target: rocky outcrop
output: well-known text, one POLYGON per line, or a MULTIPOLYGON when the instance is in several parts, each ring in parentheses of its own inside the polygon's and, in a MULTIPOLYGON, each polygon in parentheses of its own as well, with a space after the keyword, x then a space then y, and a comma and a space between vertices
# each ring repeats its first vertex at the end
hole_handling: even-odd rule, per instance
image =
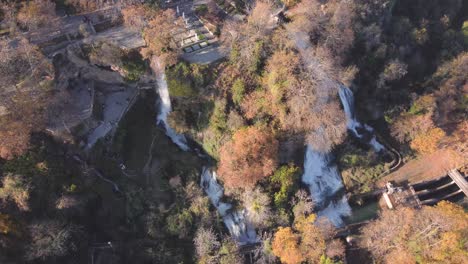
POLYGON ((56 73, 53 103, 49 110, 47 131, 54 135, 59 137, 68 136, 77 137, 84 141, 87 148, 92 147, 99 139, 104 137, 114 131, 123 116, 134 101, 138 93, 137 85, 126 83, 121 75, 117 72, 101 68, 88 62, 80 46, 76 44, 68 46, 63 52, 55 55, 53 60, 56 73), (74 129, 80 125, 82 125, 79 130, 74 129))

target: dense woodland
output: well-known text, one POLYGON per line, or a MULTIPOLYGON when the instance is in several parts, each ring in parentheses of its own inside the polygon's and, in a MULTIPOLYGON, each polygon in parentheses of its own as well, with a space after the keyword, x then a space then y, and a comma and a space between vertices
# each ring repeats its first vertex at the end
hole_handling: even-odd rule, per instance
MULTIPOLYGON (((339 94, 340 86, 349 87, 354 93, 356 115, 362 122, 373 126, 378 137, 399 154, 404 164, 444 154, 466 176, 468 120, 468 2, 461 0, 307 0, 275 1, 209 0, 195 8, 196 15, 211 28, 225 57, 210 64, 194 64, 183 60, 184 53, 173 39, 174 30, 184 30, 185 22, 165 1, 1 0, 0 9, 0 263, 298 263, 468 263, 468 218, 466 200, 455 203, 445 201, 418 209, 406 207, 389 210, 382 207, 377 216, 353 232, 353 241, 347 241, 330 221, 318 215, 318 206, 302 181, 305 148, 307 144, 320 153, 332 153, 344 182, 344 192, 355 195, 375 190, 388 174, 394 161, 391 155, 382 155, 350 134, 339 94), (112 76, 123 90, 157 84, 158 69, 164 71, 173 104, 167 122, 177 133, 185 135, 191 148, 199 152, 183 151, 174 144, 156 122, 160 98, 156 89, 140 89, 136 99, 111 136, 100 139, 88 150, 83 134, 90 121, 66 126, 65 109, 78 100, 72 87, 107 87, 106 76, 112 76), (144 41, 144 48, 124 49, 113 42, 95 38, 88 22, 78 19, 78 34, 70 45, 80 52, 47 53, 51 40, 39 43, 38 37, 56 27, 65 32, 65 20, 117 6, 108 23, 139 33, 144 41), (229 233, 222 218, 200 186, 200 174, 203 167, 212 167, 225 189, 226 199, 236 208, 244 208, 247 222, 256 228, 258 243, 248 248, 239 246, 229 233), (60 119, 66 129, 60 135, 49 129, 60 119), (226 6, 235 10, 236 17, 224 11, 226 6)), ((103 116, 106 110, 93 98, 92 116, 103 116)), ((96 92, 95 98, 106 97, 106 92, 96 92)))

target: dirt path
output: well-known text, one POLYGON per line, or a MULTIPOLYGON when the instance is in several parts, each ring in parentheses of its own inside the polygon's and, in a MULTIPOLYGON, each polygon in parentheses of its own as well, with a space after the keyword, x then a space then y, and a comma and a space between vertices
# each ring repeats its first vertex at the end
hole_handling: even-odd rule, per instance
POLYGON ((466 161, 458 154, 452 150, 446 149, 442 149, 432 154, 421 157, 417 159, 411 160, 404 164, 401 168, 379 180, 378 185, 383 186, 388 181, 402 182, 407 181, 411 183, 434 179, 447 174, 450 169, 461 167, 466 161))

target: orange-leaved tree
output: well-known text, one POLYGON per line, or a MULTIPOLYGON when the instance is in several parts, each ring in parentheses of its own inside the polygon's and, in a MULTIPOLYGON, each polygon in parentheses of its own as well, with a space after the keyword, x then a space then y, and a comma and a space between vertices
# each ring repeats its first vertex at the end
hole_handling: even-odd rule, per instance
POLYGON ((445 136, 445 132, 442 129, 438 128, 434 128, 427 131, 426 132, 426 133, 418 135, 410 144, 411 148, 417 151, 422 154, 430 154, 436 151, 437 150, 439 141, 445 136))
POLYGON ((468 214, 458 205, 443 201, 434 207, 425 206, 420 210, 407 208, 391 211, 384 211, 380 217, 375 221, 367 225, 363 228, 362 245, 370 251, 376 260, 382 263, 396 263, 394 256, 405 256, 407 263, 468 263, 467 247, 466 238, 468 230, 468 214))
POLYGON ((252 189, 259 180, 272 174, 277 166, 277 162, 278 142, 272 133, 265 129, 254 127, 249 127, 238 130, 234 135, 232 139, 221 147, 220 154, 220 159, 218 173, 224 182, 226 187, 231 188, 237 188, 252 189))
POLYGON ((304 257, 302 253, 299 249, 299 240, 300 236, 294 232, 290 227, 280 227, 275 234, 272 246, 273 253, 280 258, 281 262, 288 264, 293 264, 300 263, 304 261, 304 257))
POLYGON ((333 239, 334 233, 334 229, 332 225, 323 225, 321 220, 317 223, 315 223, 316 215, 311 214, 307 216, 303 215, 296 218, 293 228, 289 227, 280 227, 274 236, 272 246, 273 254, 280 258, 282 263, 291 264, 298 264, 306 261, 309 263, 317 263, 322 259, 327 259, 333 257, 338 257, 335 253, 330 251, 331 255, 328 255, 328 253, 326 242, 328 242, 332 245, 336 245, 340 242, 333 239))
POLYGON ((143 36, 148 46, 141 50, 144 57, 149 58, 154 55, 161 58, 162 62, 167 66, 175 64, 179 55, 180 50, 172 36, 179 30, 184 29, 184 23, 181 17, 177 18, 175 12, 172 10, 166 10, 164 11, 157 11, 155 15, 148 21, 143 31, 143 36))

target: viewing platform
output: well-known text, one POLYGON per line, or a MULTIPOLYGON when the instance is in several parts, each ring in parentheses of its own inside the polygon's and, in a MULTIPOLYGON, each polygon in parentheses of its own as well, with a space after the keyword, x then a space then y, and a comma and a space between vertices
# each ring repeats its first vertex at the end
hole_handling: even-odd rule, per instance
POLYGON ((464 177, 455 169, 453 169, 448 172, 448 174, 449 176, 463 192, 465 195, 466 196, 468 197, 468 183, 464 177))

